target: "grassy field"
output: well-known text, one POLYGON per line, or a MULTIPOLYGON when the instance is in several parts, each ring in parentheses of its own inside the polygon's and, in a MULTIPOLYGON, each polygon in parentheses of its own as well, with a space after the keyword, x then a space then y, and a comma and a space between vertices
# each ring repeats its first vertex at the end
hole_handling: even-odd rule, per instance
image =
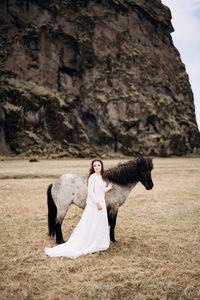
MULTIPOLYGON (((57 177, 64 173, 72 173, 87 174, 90 162, 86 160, 47 160, 30 163, 29 161, 11 160, 0 161, 0 205, 1 209, 0 220, 0 299, 107 299, 117 300, 122 299, 148 300, 169 299, 200 299, 200 158, 167 158, 163 159, 154 159, 154 169, 152 173, 154 187, 152 191, 148 191, 139 183, 132 191, 124 206, 120 208, 117 221, 116 232, 117 243, 112 243, 107 251, 86 256, 82 256, 74 260, 63 258, 50 258, 44 255, 44 248, 56 244, 47 234, 47 216, 46 193, 47 186, 57 177)), ((72 205, 64 221, 63 228, 64 239, 67 239, 81 216, 82 210, 72 205)), ((105 167, 114 166, 118 161, 110 160, 105 160, 105 167)))

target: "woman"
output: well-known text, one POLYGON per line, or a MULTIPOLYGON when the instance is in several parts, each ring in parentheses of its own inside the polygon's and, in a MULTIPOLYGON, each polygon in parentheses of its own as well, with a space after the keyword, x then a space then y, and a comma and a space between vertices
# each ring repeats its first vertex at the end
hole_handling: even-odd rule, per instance
POLYGON ((100 160, 92 160, 91 166, 88 177, 88 193, 87 197, 86 206, 82 216, 78 224, 67 242, 61 245, 56 246, 52 248, 45 248, 45 253, 49 256, 53 257, 64 256, 72 258, 75 258, 83 254, 85 255, 87 254, 105 250, 109 248, 110 240, 108 224, 107 211, 105 201, 105 192, 106 192, 113 188, 113 186, 110 182, 106 188, 106 182, 104 178, 104 173, 103 162, 100 160))

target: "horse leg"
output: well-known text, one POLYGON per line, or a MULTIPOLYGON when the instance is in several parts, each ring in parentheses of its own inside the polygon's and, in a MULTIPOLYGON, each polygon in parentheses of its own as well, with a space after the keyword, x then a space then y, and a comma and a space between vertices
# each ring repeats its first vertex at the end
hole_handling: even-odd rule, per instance
POLYGON ((61 226, 62 226, 62 222, 57 222, 56 225, 56 242, 57 244, 61 244, 65 242, 63 238, 61 226))
POLYGON ((49 235, 53 237, 56 235, 56 243, 59 244, 64 243, 64 241, 62 233, 62 228, 61 228, 63 220, 67 212, 69 206, 63 205, 65 206, 60 205, 56 205, 51 193, 52 189, 52 183, 48 188, 47 193, 48 213, 48 221, 49 235))
POLYGON ((66 206, 58 206, 57 208, 56 225, 56 231, 55 229, 56 237, 56 242, 57 244, 61 244, 65 242, 63 238, 62 230, 61 225, 62 227, 62 223, 65 217, 68 210, 69 206, 68 207, 66 206))
POLYGON ((112 242, 116 242, 115 238, 115 234, 114 230, 115 230, 116 221, 117 217, 118 209, 117 210, 113 210, 112 208, 107 210, 108 212, 108 220, 110 227, 110 239, 112 242))

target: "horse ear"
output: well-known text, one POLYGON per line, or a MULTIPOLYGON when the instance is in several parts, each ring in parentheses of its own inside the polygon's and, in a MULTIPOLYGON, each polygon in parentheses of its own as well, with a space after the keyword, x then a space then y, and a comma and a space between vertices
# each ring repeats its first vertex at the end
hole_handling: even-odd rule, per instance
POLYGON ((138 158, 138 165, 140 166, 144 165, 145 160, 142 156, 141 158, 138 158))
POLYGON ((151 171, 153 168, 153 160, 154 159, 150 158, 148 160, 148 166, 151 171))
POLYGON ((146 167, 150 170, 154 169, 153 168, 153 165, 152 158, 146 158, 142 157, 138 159, 138 164, 142 169, 142 167, 146 168, 146 167))

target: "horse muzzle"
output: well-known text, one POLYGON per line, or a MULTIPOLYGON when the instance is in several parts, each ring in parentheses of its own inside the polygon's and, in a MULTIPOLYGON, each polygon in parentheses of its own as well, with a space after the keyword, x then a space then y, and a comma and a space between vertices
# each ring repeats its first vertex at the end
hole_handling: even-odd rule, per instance
POLYGON ((154 184, 152 183, 150 184, 145 187, 147 191, 148 190, 151 190, 153 188, 154 184))

